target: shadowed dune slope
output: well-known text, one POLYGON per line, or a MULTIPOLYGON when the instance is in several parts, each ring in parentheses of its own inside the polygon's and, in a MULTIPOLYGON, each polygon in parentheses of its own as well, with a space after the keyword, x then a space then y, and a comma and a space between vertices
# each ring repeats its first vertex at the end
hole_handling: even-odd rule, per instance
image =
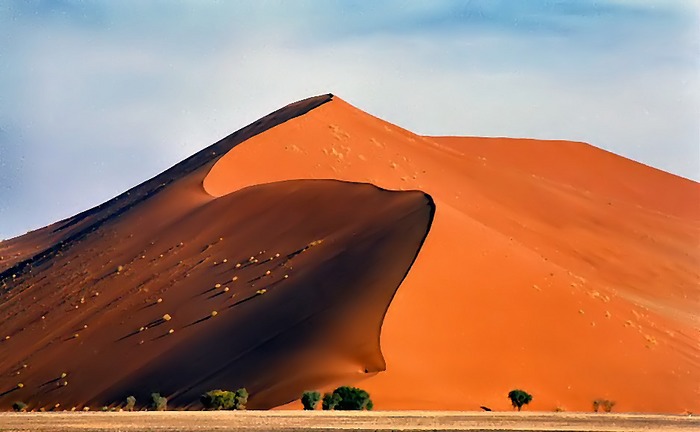
POLYGON ((386 309, 417 254, 432 221, 433 205, 429 197, 420 192, 390 192, 368 185, 315 180, 295 181, 251 187, 216 199, 204 193, 196 175, 178 180, 168 189, 117 218, 112 218, 70 248, 8 282, 0 308, 0 334, 11 337, 0 342, 0 407, 8 408, 15 399, 25 401, 33 408, 100 406, 122 402, 128 394, 144 404, 153 390, 167 396, 173 406, 197 406, 200 394, 213 389, 246 387, 251 394, 250 408, 270 408, 297 398, 304 389, 339 380, 355 380, 386 368, 379 346, 379 332, 386 309))
POLYGON ((431 194, 438 208, 432 230, 414 266, 392 302, 381 333, 382 349, 387 361, 387 371, 359 383, 370 391, 378 409, 478 409, 480 405, 509 410, 508 390, 521 387, 535 395, 529 410, 591 410, 594 398, 614 399, 616 411, 669 412, 700 411, 700 185, 579 142, 494 138, 422 137, 373 117, 336 98, 301 117, 248 140, 219 160, 204 181, 206 191, 219 196, 249 185, 297 178, 326 178, 373 183, 385 189, 419 189, 431 194))

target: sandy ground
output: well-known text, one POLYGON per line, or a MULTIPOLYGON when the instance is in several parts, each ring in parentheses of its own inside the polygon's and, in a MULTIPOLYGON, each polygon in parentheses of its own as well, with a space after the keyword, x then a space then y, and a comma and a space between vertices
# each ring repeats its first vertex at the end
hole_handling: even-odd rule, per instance
POLYGON ((700 429, 700 418, 683 416, 615 414, 553 413, 493 413, 414 411, 352 412, 303 412, 277 411, 269 412, 257 411, 235 412, 179 412, 96 413, 0 413, 0 432, 39 431, 155 431, 159 430, 178 431, 259 431, 263 430, 286 431, 326 431, 345 430, 378 431, 390 430, 413 431, 440 430, 491 431, 689 431, 700 429))

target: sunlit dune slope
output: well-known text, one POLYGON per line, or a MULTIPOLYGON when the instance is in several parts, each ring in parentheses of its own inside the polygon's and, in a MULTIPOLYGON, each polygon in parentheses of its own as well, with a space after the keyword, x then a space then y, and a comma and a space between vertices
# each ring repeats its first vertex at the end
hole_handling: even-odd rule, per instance
POLYGON ((679 412, 700 410, 700 185, 582 143, 498 138, 421 137, 363 112, 336 98, 303 116, 246 141, 216 163, 203 183, 209 193, 220 196, 250 185, 289 179, 322 178, 373 183, 385 189, 422 189, 434 198, 437 210, 433 227, 420 255, 390 306, 380 338, 388 370, 358 383, 369 390, 379 409, 478 409, 482 404, 493 409, 509 409, 508 390, 520 387, 535 395, 529 410, 591 410, 593 399, 613 399, 616 411, 679 412))

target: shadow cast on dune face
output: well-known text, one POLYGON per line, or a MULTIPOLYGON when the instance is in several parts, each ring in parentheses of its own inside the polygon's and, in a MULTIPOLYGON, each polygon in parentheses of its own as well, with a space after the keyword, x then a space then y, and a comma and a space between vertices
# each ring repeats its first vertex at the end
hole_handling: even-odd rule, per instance
MULTIPOLYGON (((303 390, 356 381, 386 368, 379 344, 382 323, 392 298, 411 267, 429 231, 435 211, 433 200, 420 191, 394 192, 367 184, 322 180, 297 180, 254 186, 186 208, 173 204, 182 214, 155 232, 137 230, 138 225, 152 226, 148 206, 134 208, 126 215, 108 221, 68 250, 41 265, 36 263, 12 285, 7 301, 0 303, 0 312, 11 318, 0 324, 0 330, 14 336, 0 344, 5 357, 0 364, 0 391, 15 389, 0 399, 0 408, 7 407, 16 399, 37 407, 115 405, 131 394, 144 403, 153 391, 162 393, 173 407, 198 407, 200 394, 216 388, 232 389, 246 387, 251 395, 248 408, 271 408, 297 399, 303 390), (87 283, 74 275, 108 273, 87 283), (16 388, 18 378, 24 381, 22 388, 16 388), (12 375, 18 367, 23 375, 12 375)), ((165 191, 162 206, 178 200, 178 190, 165 191)))

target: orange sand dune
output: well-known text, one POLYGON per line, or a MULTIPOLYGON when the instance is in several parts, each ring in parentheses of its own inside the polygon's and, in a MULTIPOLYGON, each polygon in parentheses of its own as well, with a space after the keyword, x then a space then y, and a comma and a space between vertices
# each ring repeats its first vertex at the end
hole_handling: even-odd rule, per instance
POLYGON ((309 385, 322 385, 330 380, 353 380, 386 368, 379 347, 379 332, 386 309, 416 255, 432 219, 432 202, 421 192, 388 192, 372 186, 313 180, 305 180, 253 187, 216 199, 200 191, 198 197, 189 180, 175 185, 127 214, 111 220, 45 265, 35 266, 8 284, 0 309, 3 319, 0 332, 11 337, 0 343, 0 406, 7 408, 14 400, 23 400, 35 408, 113 405, 133 394, 145 404, 151 392, 160 391, 176 406, 197 405, 201 394, 215 388, 247 388, 251 393, 250 408, 270 408, 295 398, 309 385))
POLYGON ((272 407, 295 399, 302 390, 354 383, 370 390, 377 409, 510 409, 506 393, 517 386, 534 394, 531 410, 590 410, 594 398, 615 400, 615 411, 676 412, 700 411, 700 185, 581 143, 494 138, 421 137, 363 112, 328 94, 293 104, 226 138, 144 184, 88 212, 21 237, 0 243, 1 331, 12 336, 0 344, 0 395, 0 408, 20 398, 45 407, 59 399, 73 405, 110 403, 136 391, 140 399, 153 390, 161 390, 179 406, 196 405, 196 395, 209 388, 245 385, 252 391, 251 407, 272 407), (220 297, 209 298, 239 271, 247 284, 240 295, 255 296, 262 267, 230 268, 233 263, 256 257, 256 249, 265 259, 276 249, 299 274, 231 309, 235 312, 205 319, 220 297), (120 339, 172 309, 179 322, 175 334, 164 336, 170 321, 120 339), (333 182, 277 182, 320 178, 372 184, 381 187, 333 182), (65 369, 73 377, 64 388, 52 380, 65 369), (432 199, 418 192, 391 193, 383 190, 424 190, 432 199), (289 255, 313 243, 301 255, 289 255))
POLYGON ((305 389, 335 381, 353 381, 386 368, 379 346, 379 333, 386 310, 426 236, 435 210, 431 198, 420 192, 390 192, 371 185, 311 180, 256 186, 219 197, 207 194, 201 183, 217 159, 244 140, 300 115, 330 100, 328 95, 294 103, 252 124, 116 198, 72 218, 0 244, 0 289, 0 408, 8 409, 15 400, 27 402, 32 409, 99 407, 118 404, 131 394, 144 406, 153 390, 169 397, 171 406, 198 406, 201 393, 216 388, 247 388, 250 392, 249 408, 270 408, 295 399, 305 389))
POLYGON ((249 185, 295 178, 324 178, 369 182, 388 189, 421 189, 435 198, 437 211, 433 228, 418 259, 390 307, 382 332, 382 348, 387 360, 387 371, 360 383, 372 393, 377 407, 388 409, 477 409, 481 404, 496 409, 509 409, 508 390, 523 387, 535 395, 530 409, 590 410, 594 398, 616 400, 615 410, 677 412, 700 410, 700 247, 700 185, 581 143, 507 139, 422 137, 370 116, 335 97, 332 102, 243 143, 215 164, 203 185, 212 194, 221 195, 249 185))

